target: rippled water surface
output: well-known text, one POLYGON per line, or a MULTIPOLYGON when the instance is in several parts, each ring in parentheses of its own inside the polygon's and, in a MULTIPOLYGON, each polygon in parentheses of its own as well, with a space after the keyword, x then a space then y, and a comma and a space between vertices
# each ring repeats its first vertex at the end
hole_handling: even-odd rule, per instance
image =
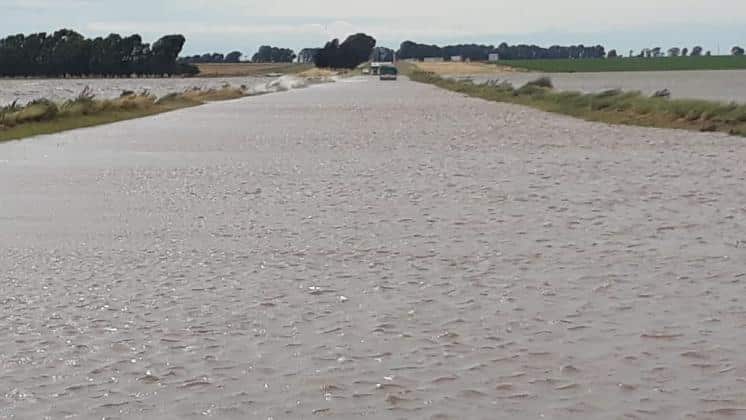
POLYGON ((272 79, 261 77, 228 77, 226 78, 165 78, 143 79, 0 79, 0 106, 9 104, 16 100, 20 103, 26 103, 36 99, 45 98, 56 102, 60 102, 75 98, 87 87, 99 98, 109 99, 119 97, 124 90, 139 92, 145 90, 159 97, 163 96, 169 93, 179 92, 196 87, 204 89, 217 88, 227 84, 237 87, 243 85, 250 86, 265 83, 272 79))
POLYGON ((305 89, 203 106, 148 118, 0 145, 0 419, 82 418, 237 419, 383 418, 418 419, 743 418, 746 414, 746 228, 746 147, 742 139, 713 134, 608 126, 465 97, 421 84, 354 79, 305 89))

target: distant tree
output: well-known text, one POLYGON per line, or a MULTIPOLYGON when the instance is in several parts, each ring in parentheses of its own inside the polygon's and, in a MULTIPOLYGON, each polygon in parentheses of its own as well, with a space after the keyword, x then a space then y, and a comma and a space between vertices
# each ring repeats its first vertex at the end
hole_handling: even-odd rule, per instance
POLYGON ((688 52, 689 52, 688 48, 684 47, 681 51, 681 55, 685 57, 688 56, 688 52))
POLYGON ((496 52, 495 46, 491 45, 469 44, 460 44, 456 45, 451 45, 443 47, 442 50, 444 58, 449 58, 455 56, 460 56, 464 59, 475 61, 487 61, 490 53, 496 52))
POLYGON ((267 45, 265 46, 261 46, 257 52, 252 58, 252 62, 271 62, 272 52, 272 47, 267 45))
POLYGON ((629 56, 630 58, 634 57, 634 50, 631 49, 629 52, 629 56))
POLYGON ((668 50, 668 56, 671 57, 676 57, 680 56, 681 52, 680 48, 676 47, 673 47, 668 50))
POLYGON ((344 42, 340 44, 338 38, 327 43, 324 48, 317 52, 314 62, 317 67, 326 68, 343 68, 352 69, 369 59, 376 44, 376 40, 368 35, 361 33, 349 36, 344 42))
POLYGON ((613 49, 609 51, 607 55, 607 58, 613 59, 618 57, 617 51, 614 49, 613 49))
POLYGON ((279 48, 266 45, 260 47, 258 51, 252 58, 252 62, 259 63, 288 63, 294 61, 296 54, 290 49, 279 48))
POLYGON ((711 57, 711 51, 707 50, 709 51, 706 51, 705 56, 709 57, 710 55, 711 57))
POLYGON ((421 60, 425 58, 435 57, 439 58, 443 58, 444 56, 442 49, 436 45, 419 44, 411 41, 405 41, 400 46, 397 56, 400 59, 417 59, 421 60))
POLYGON ((376 40, 372 37, 363 33, 360 33, 350 36, 339 46, 346 65, 345 67, 354 68, 364 62, 368 61, 374 48, 376 45, 376 40))
POLYGON ((298 54, 297 58, 299 63, 313 63, 317 54, 320 50, 320 48, 303 48, 298 54))
POLYGON ((267 45, 262 45, 257 52, 250 60, 256 63, 292 63, 295 58, 295 54, 292 49, 274 47, 267 45))
POLYGON ((734 46, 731 50, 731 54, 735 56, 743 56, 745 51, 744 50, 744 49, 738 46, 734 46))
POLYGON ((663 55, 662 50, 662 48, 658 47, 654 47, 656 48, 651 49, 651 53, 652 57, 656 57, 655 58, 664 56, 663 55))
POLYGON ((196 62, 201 63, 221 63, 223 62, 225 58, 223 54, 219 53, 205 53, 198 57, 196 62))
POLYGON ((161 38, 152 45, 151 52, 151 56, 149 61, 150 73, 155 74, 172 74, 177 72, 176 60, 185 42, 185 37, 181 35, 168 35, 161 38))
POLYGON ((143 43, 140 35, 133 35, 123 38, 119 35, 112 34, 104 38, 89 39, 74 31, 67 29, 61 29, 52 34, 38 33, 26 36, 19 34, 0 39, 0 76, 45 76, 50 77, 92 75, 115 76, 136 74, 193 73, 197 68, 176 65, 176 58, 186 40, 180 35, 167 36, 158 41, 151 50, 150 44, 143 43))
POLYGON ((393 62, 395 57, 395 51, 391 49, 384 47, 375 47, 371 54, 370 61, 377 62, 393 62))
POLYGON ((442 58, 447 59, 453 56, 459 56, 476 61, 482 61, 487 60, 490 53, 498 53, 501 60, 522 59, 531 59, 604 58, 606 55, 604 47, 600 45, 592 46, 577 45, 565 46, 554 45, 548 48, 541 47, 536 45, 509 45, 504 42, 495 48, 491 45, 468 44, 450 45, 441 48, 436 45, 419 44, 411 41, 404 41, 396 55, 401 59, 409 59, 442 58))
POLYGON ((227 54, 224 59, 224 62, 229 63, 238 63, 242 57, 242 53, 239 51, 234 51, 227 54))
POLYGON ((691 56, 701 56, 703 51, 703 48, 700 46, 697 46, 693 47, 691 52, 691 56))

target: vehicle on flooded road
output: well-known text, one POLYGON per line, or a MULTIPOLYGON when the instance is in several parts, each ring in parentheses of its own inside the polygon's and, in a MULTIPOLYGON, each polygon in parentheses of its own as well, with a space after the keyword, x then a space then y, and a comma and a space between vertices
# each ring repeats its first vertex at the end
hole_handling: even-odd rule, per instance
POLYGON ((398 75, 398 71, 397 67, 393 66, 382 66, 380 69, 380 77, 379 75, 380 80, 397 80, 398 75))

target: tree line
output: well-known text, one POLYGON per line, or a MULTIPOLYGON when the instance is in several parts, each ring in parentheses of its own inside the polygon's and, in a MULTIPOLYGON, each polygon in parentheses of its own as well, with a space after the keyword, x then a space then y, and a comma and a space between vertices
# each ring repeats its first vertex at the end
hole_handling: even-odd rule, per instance
POLYGON ((396 52, 394 50, 384 47, 379 47, 374 48, 371 54, 370 60, 373 62, 391 62, 395 61, 396 52))
POLYGON ((0 76, 11 77, 23 76, 42 77, 80 76, 88 75, 109 76, 191 74, 196 74, 199 70, 187 64, 176 62, 185 42, 183 35, 168 35, 161 38, 151 45, 143 42, 141 36, 136 34, 125 37, 116 34, 90 39, 72 30, 62 29, 51 34, 43 33, 36 33, 28 35, 19 34, 0 39, 0 76))
POLYGON ((639 53, 635 53, 634 50, 630 50, 629 57, 644 58, 654 58, 665 57, 667 52, 669 57, 687 56, 696 57, 705 55, 706 56, 711 56, 711 51, 704 52, 704 49, 700 46, 694 46, 691 51, 687 48, 671 47, 666 53, 661 47, 643 48, 639 53))
POLYGON ((442 47, 435 45, 421 44, 411 41, 405 41, 401 45, 397 55, 399 59, 410 59, 441 58, 446 60, 456 56, 475 61, 486 61, 491 54, 499 54, 500 60, 523 59, 550 59, 573 58, 577 59, 584 58, 605 58, 605 49, 602 45, 590 46, 579 45, 567 46, 561 46, 557 45, 546 48, 535 45, 520 44, 516 45, 510 45, 503 43, 496 47, 492 45, 468 44, 449 45, 442 47))
POLYGON ((210 63, 236 63, 240 62, 243 55, 241 51, 233 51, 227 54, 217 53, 208 53, 200 55, 187 56, 178 58, 178 62, 191 64, 210 63))
MULTIPOLYGON (((672 47, 665 51, 661 47, 645 48, 638 53, 633 50, 629 50, 629 57, 644 58, 677 57, 688 57, 711 56, 711 51, 706 51, 700 46, 695 46, 690 50, 686 47, 681 48, 677 47, 672 47)), ((739 46, 735 46, 730 50, 730 54, 734 56, 744 56, 744 49, 739 46)), ((614 58, 618 57, 617 52, 613 50, 609 52, 608 58, 614 58)))
POLYGON ((327 43, 324 48, 320 49, 316 54, 314 58, 314 62, 316 66, 321 68, 352 69, 369 60, 377 41, 372 37, 363 33, 359 33, 350 36, 342 43, 335 39, 327 43))
POLYGON ((292 49, 275 47, 266 45, 260 47, 258 51, 252 56, 252 62, 259 63, 290 63, 295 60, 296 56, 292 49))
POLYGON ((299 63, 309 64, 314 63, 316 56, 321 49, 322 48, 303 48, 298 54, 297 58, 299 63))
MULTIPOLYGON (((260 47, 257 53, 252 56, 251 62, 258 63, 290 63, 294 61, 296 56, 292 49, 280 48, 267 45, 260 47)), ((234 51, 225 55, 218 53, 208 53, 200 55, 187 56, 179 58, 179 62, 192 64, 211 63, 240 63, 244 53, 238 51, 234 51)))

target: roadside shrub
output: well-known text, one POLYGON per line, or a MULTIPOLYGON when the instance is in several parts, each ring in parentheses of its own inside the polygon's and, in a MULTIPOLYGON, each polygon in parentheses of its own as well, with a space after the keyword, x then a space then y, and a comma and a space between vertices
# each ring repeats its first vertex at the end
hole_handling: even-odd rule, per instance
POLYGON ((116 99, 104 102, 102 109, 126 110, 147 109, 156 104, 156 98, 151 95, 129 95, 122 97, 116 99))
POLYGON ((651 96, 654 98, 669 98, 671 95, 669 89, 662 89, 654 92, 651 96))
POLYGON ((525 87, 530 86, 534 86, 538 87, 551 89, 554 87, 550 77, 541 77, 535 80, 531 81, 530 81, 523 86, 525 87))
POLYGON ((156 100, 155 104, 162 104, 170 102, 177 100, 181 97, 181 94, 177 93, 170 93, 156 100))
POLYGON ((40 121, 49 120, 58 115, 59 109, 55 103, 45 99, 41 99, 30 103, 17 112, 9 115, 11 121, 15 124, 40 121))
POLYGON ((595 95, 596 98, 604 98, 618 96, 622 95, 622 91, 618 89, 609 89, 611 90, 606 90, 596 94, 595 95))
POLYGON ((76 98, 68 101, 63 104, 60 110, 65 113, 71 115, 87 115, 97 111, 98 106, 95 100, 95 95, 87 85, 78 95, 76 98))
POLYGON ((524 96, 539 97, 543 96, 547 93, 549 89, 535 84, 527 83, 527 84, 516 90, 515 93, 518 96, 524 96))

